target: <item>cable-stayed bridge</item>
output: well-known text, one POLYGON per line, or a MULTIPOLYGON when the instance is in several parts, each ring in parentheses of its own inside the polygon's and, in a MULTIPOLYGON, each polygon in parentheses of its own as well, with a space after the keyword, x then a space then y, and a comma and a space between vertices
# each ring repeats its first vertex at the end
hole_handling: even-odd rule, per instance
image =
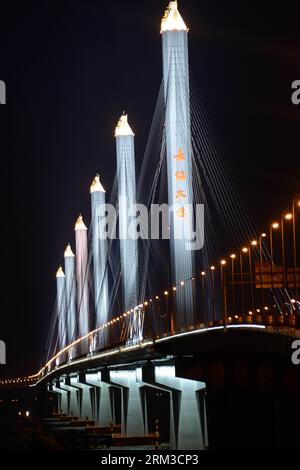
MULTIPOLYGON (((162 396, 168 406, 169 441, 172 449, 203 449, 209 446, 209 428, 214 428, 207 403, 210 386, 215 391, 214 377, 224 378, 234 366, 228 365, 231 353, 240 357, 242 365, 231 358, 231 363, 242 367, 242 379, 255 384, 248 362, 249 351, 273 376, 275 370, 272 357, 292 355, 292 342, 300 336, 300 270, 298 266, 300 198, 296 197, 282 214, 264 232, 257 229, 235 185, 207 119, 207 114, 190 71, 188 53, 188 29, 178 10, 177 1, 171 1, 161 23, 163 58, 163 80, 156 106, 141 169, 137 176, 135 166, 134 132, 125 113, 120 117, 115 130, 116 152, 116 178, 109 199, 98 174, 94 179, 90 189, 92 219, 88 230, 82 215, 78 217, 75 227, 75 249, 69 244, 64 253, 64 265, 57 270, 57 297, 49 332, 46 358, 39 372, 31 378, 39 386, 47 385, 49 392, 59 396, 57 412, 93 421, 104 427, 120 424, 122 436, 143 436, 147 433, 162 410, 152 408, 156 396, 162 396)), ((213 435, 212 440, 217 447, 218 438, 213 435)))

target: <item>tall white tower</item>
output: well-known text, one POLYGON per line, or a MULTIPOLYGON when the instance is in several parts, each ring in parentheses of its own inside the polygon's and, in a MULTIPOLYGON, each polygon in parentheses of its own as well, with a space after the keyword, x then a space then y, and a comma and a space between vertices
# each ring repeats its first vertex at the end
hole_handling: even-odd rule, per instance
POLYGON ((72 343, 75 339, 76 335, 76 289, 75 264, 75 256, 69 243, 64 253, 65 277, 66 304, 67 314, 67 340, 68 344, 72 343))
POLYGON ((61 266, 56 273, 57 295, 57 304, 58 326, 58 346, 61 351, 66 345, 66 309, 65 286, 65 275, 61 266))
POLYGON ((92 226, 93 248, 93 261, 94 283, 95 304, 96 320, 96 328, 106 323, 108 318, 109 305, 108 284, 108 267, 107 263, 108 251, 108 244, 105 235, 105 217, 106 213, 105 200, 105 191, 100 181, 99 175, 96 175, 90 188, 92 212, 92 226))
POLYGON ((84 223, 81 214, 77 220, 75 227, 76 253, 76 269, 77 291, 78 317, 78 322, 79 336, 81 337, 87 334, 89 330, 89 301, 88 278, 88 251, 87 232, 87 228, 84 223))
MULTIPOLYGON (((193 213, 191 209, 193 202, 192 179, 192 154, 190 120, 189 68, 188 45, 188 30, 178 10, 177 1, 171 1, 162 20, 161 27, 163 55, 163 69, 166 115, 165 119, 166 129, 167 164, 168 184, 168 197, 170 206, 174 206, 175 210, 171 212, 170 229, 170 241, 172 276, 173 282, 177 284, 191 278, 194 274, 194 252, 188 251, 186 245, 188 239, 192 239, 193 227, 193 213)), ((193 300, 192 285, 191 280, 185 288, 177 290, 177 324, 183 324, 192 320, 193 308, 193 300)))
POLYGON ((138 295, 138 247, 137 240, 130 239, 128 233, 128 229, 131 219, 128 214, 129 208, 136 204, 136 188, 135 167, 134 134, 128 123, 127 115, 123 114, 118 123, 115 131, 117 158, 118 190, 119 216, 120 249, 121 263, 121 268, 124 311, 133 308, 137 305, 138 295))

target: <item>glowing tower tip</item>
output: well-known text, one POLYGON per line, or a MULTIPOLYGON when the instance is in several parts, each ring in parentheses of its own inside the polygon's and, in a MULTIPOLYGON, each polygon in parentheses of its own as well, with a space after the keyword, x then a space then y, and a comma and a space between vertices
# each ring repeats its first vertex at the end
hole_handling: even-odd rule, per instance
POLYGON ((65 275, 61 266, 60 266, 56 274, 56 278, 65 278, 65 275))
POLYGON ((100 181, 100 179, 99 174, 97 174, 94 179, 90 188, 90 193, 98 192, 102 192, 105 193, 105 191, 100 181))
POLYGON ((82 215, 80 214, 76 222, 75 229, 76 231, 83 230, 87 230, 87 228, 84 223, 83 220, 82 215))
POLYGON ((75 256, 71 248, 71 246, 72 245, 68 244, 65 250, 64 255, 65 259, 67 257, 73 257, 75 256))
POLYGON ((161 23, 161 33, 163 33, 169 31, 188 31, 188 29, 185 23, 178 10, 178 5, 177 1, 170 1, 169 5, 166 10, 161 23))
POLYGON ((123 114, 120 118, 118 122, 117 126, 115 130, 115 137, 124 136, 134 136, 134 134, 128 122, 128 116, 123 110, 123 114))

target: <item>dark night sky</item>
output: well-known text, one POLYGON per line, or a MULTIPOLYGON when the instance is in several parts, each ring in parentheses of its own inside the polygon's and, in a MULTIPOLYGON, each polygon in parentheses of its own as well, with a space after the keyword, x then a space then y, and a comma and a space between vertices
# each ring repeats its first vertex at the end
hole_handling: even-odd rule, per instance
MULTIPOLYGON (((110 190, 115 170, 114 126, 123 109, 127 111, 136 134, 137 167, 142 157, 162 74, 159 26, 167 1, 115 0, 111 2, 96 0, 11 0, 1 4, 0 19, 0 79, 6 81, 8 104, 0 108, 1 162, 2 266, 3 280, 0 304, 0 338, 7 343, 8 365, 0 369, 0 376, 31 373, 40 365, 55 296, 55 273, 67 242, 73 242, 73 227, 76 216, 81 211, 89 221, 89 186, 94 173, 99 172, 106 188, 110 190)), ((213 0, 182 0, 178 6, 190 29, 190 62, 202 96, 207 104, 214 130, 224 147, 226 158, 259 226, 263 228, 287 206, 300 187, 300 107, 292 106, 290 86, 293 80, 300 79, 300 16, 291 2, 261 1, 244 2, 213 0)))

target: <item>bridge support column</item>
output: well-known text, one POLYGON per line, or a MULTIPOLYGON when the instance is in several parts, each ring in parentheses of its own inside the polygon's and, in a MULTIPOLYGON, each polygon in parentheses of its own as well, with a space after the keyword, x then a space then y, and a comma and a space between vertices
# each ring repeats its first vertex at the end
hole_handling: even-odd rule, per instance
POLYGON ((122 390, 122 414, 121 423, 122 427, 121 430, 122 434, 129 436, 142 436, 148 433, 146 422, 147 422, 145 410, 142 406, 143 386, 144 385, 141 381, 141 369, 127 370, 118 370, 110 371, 110 380, 112 385, 121 386, 122 390))
POLYGON ((173 433, 176 449, 183 450, 190 450, 188 449, 199 450, 204 449, 203 429, 202 426, 199 407, 199 392, 205 388, 205 383, 175 377, 175 366, 160 366, 155 368, 155 379, 156 383, 168 386, 180 392, 177 400, 174 394, 171 394, 171 414, 173 423, 173 433))
POLYGON ((69 403, 68 394, 69 392, 60 388, 60 383, 58 382, 53 383, 55 384, 48 386, 53 389, 51 391, 56 394, 58 395, 58 413, 62 412, 63 413, 68 414, 68 401, 69 403))
POLYGON ((88 385, 85 380, 85 376, 83 373, 78 376, 70 379, 71 386, 78 389, 79 401, 79 416, 81 420, 96 420, 95 418, 94 393, 93 395, 94 390, 92 386, 88 385))
MULTIPOLYGON (((49 384, 48 383, 47 388, 48 393, 54 395, 57 400, 56 405, 56 407, 53 407, 53 412, 58 413, 62 412, 62 394, 63 394, 61 390, 60 391, 56 391, 59 389, 56 389, 55 385, 51 384, 49 384), (54 410, 55 408, 55 412, 54 410)), ((66 402, 67 404, 67 399, 66 402)))
POLYGON ((204 395, 205 383, 176 377, 174 364, 168 366, 150 366, 143 371, 143 381, 148 383, 153 386, 170 392, 170 443, 171 449, 186 450, 204 450, 208 444, 204 395))
POLYGON ((78 389, 72 386, 71 385, 70 380, 67 376, 66 379, 60 379, 59 384, 60 389, 68 392, 67 396, 68 398, 67 415, 71 416, 75 416, 79 417, 79 410, 78 389))
POLYGON ((95 387, 95 408, 94 415, 95 419, 99 425, 105 427, 110 426, 114 419, 112 408, 110 389, 111 389, 110 385, 102 381, 101 380, 102 375, 100 371, 99 373, 90 374, 86 374, 86 384, 95 387))

